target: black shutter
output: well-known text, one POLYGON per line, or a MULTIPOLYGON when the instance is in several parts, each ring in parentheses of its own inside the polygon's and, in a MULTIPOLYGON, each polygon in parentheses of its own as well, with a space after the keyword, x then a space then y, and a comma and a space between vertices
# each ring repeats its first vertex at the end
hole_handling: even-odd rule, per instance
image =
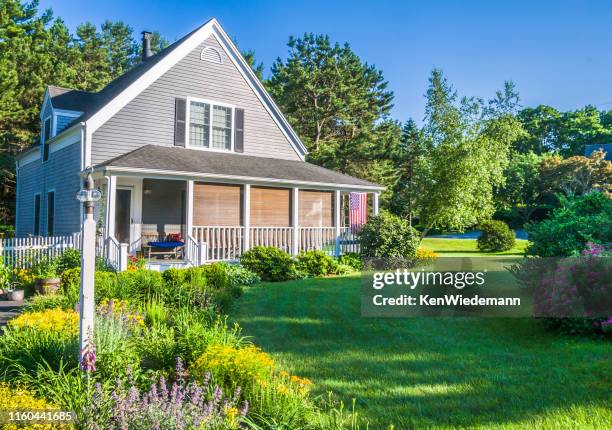
POLYGON ((53 236, 54 232, 54 226, 55 204, 55 193, 51 191, 52 192, 48 192, 47 201, 47 236, 53 236))
POLYGON ((235 126, 234 147, 234 151, 240 153, 244 153, 244 109, 235 109, 235 126))
POLYGON ((177 146, 185 147, 186 137, 186 99, 177 98, 175 101, 175 128, 174 145, 177 146))

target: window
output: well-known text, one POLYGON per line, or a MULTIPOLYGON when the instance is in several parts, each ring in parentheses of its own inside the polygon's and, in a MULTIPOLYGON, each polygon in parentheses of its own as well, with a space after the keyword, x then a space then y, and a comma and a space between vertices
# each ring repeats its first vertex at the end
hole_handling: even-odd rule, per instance
POLYGON ((47 143, 51 136, 51 130, 52 126, 51 117, 50 117, 46 119, 45 120, 43 126, 43 161, 47 161, 49 156, 49 147, 48 143, 47 143))
POLYGON ((232 109, 227 107, 217 106, 213 106, 213 130, 212 147, 215 149, 223 149, 230 150, 231 148, 232 113, 232 109))
POLYGON ((210 129, 210 105, 205 103, 195 102, 192 101, 190 105, 190 118, 189 122, 190 126, 189 135, 189 139, 190 145, 201 147, 209 147, 210 129))
POLYGON ((33 234, 36 236, 40 235, 40 220, 41 202, 41 198, 40 194, 35 194, 34 211, 34 217, 33 234))
POLYGON ((210 103, 192 100, 189 104, 189 146, 197 148, 209 148, 219 150, 232 150, 233 121, 233 107, 217 105, 210 103))
POLYGON ((47 198, 47 236, 53 236, 54 232, 55 198, 55 191, 49 191, 47 198))

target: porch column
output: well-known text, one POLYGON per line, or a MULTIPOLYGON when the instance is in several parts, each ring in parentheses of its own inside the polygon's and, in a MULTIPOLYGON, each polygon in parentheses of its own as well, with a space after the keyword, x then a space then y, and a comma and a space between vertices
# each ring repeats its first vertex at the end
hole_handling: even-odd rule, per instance
POLYGON ((296 186, 292 190, 292 202, 291 209, 292 207, 291 220, 291 224, 293 228, 292 254, 293 255, 297 255, 299 252, 299 228, 298 224, 299 216, 298 218, 299 210, 299 190, 296 186))
POLYGON ((117 177, 110 175, 105 177, 107 182, 106 209, 106 218, 105 223, 106 237, 115 237, 115 213, 116 191, 116 187, 117 177))
POLYGON ((335 237, 335 250, 334 252, 336 257, 339 257, 340 253, 340 247, 341 225, 341 190, 334 190, 334 215, 335 237))
POLYGON ((186 235, 185 239, 193 236, 193 218, 194 206, 193 202, 194 190, 194 180, 187 180, 186 183, 186 235))
POLYGON ((243 223, 244 233, 243 240, 243 252, 249 251, 250 247, 250 188, 251 188, 250 184, 243 184, 243 196, 242 203, 243 223))
POLYGON ((379 192, 374 192, 373 195, 373 215, 375 215, 375 216, 379 214, 379 192))

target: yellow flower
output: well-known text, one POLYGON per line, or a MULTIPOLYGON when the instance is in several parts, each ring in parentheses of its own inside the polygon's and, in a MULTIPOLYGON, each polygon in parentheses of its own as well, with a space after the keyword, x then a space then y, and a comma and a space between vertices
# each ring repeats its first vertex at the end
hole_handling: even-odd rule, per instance
POLYGON ((77 312, 70 310, 67 311, 57 308, 36 312, 26 312, 13 319, 8 322, 9 327, 15 329, 30 329, 51 332, 59 332, 74 335, 78 335, 78 322, 79 318, 77 312))
POLYGON ((284 384, 278 384, 277 387, 277 391, 281 394, 286 394, 290 391, 289 390, 284 384))
POLYGON ((279 373, 280 377, 285 378, 289 377, 289 373, 283 370, 282 369, 279 373))
MULTIPOLYGON (((11 411, 45 411, 60 410, 57 406, 46 402, 45 400, 35 398, 26 390, 22 388, 11 388, 4 384, 0 384, 0 411, 10 412, 11 411)), ((32 424, 24 426, 13 424, 4 424, 1 428, 6 430, 27 429, 46 429, 69 428, 69 425, 63 425, 52 423, 47 424, 32 424)))

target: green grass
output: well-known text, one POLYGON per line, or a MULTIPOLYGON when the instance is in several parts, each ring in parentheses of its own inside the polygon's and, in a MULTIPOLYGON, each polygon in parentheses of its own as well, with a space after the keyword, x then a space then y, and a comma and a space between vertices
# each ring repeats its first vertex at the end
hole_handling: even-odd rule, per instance
POLYGON ((530 319, 442 318, 368 319, 360 316, 360 277, 324 278, 281 283, 268 283, 249 288, 234 310, 233 317, 260 347, 269 352, 288 370, 314 380, 317 394, 331 390, 347 403, 356 397, 358 410, 369 418, 371 429, 384 429, 392 422, 396 429, 439 429, 462 428, 499 429, 611 429, 612 349, 604 340, 564 336, 545 331, 538 322, 530 319))
POLYGON ((522 256, 528 243, 528 240, 516 240, 515 246, 511 249, 507 251, 496 253, 488 253, 480 252, 477 247, 477 243, 476 239, 459 239, 437 238, 426 238, 422 240, 422 245, 444 256, 478 256, 515 255, 522 256))

